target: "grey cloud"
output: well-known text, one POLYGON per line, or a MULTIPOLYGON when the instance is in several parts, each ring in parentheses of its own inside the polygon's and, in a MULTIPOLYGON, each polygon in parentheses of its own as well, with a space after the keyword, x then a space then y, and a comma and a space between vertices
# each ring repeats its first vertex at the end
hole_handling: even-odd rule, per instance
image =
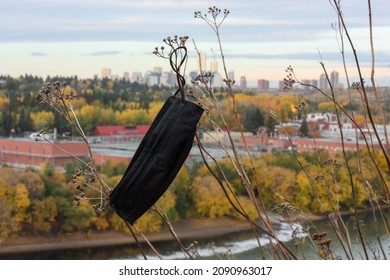
MULTIPOLYGON (((340 52, 318 52, 314 51, 309 53, 308 52, 294 53, 272 54, 258 54, 254 53, 242 54, 232 53, 226 55, 230 58, 241 59, 280 59, 303 60, 316 60, 321 61, 319 60, 330 61, 340 61, 342 58, 340 52)), ((390 61, 390 54, 383 52, 377 52, 375 55, 378 61, 390 61)), ((371 54, 368 52, 359 52, 358 55, 360 61, 363 62, 371 61, 371 54)), ((347 55, 346 58, 347 61, 352 61, 353 59, 352 57, 347 55)))
POLYGON ((119 51, 97 51, 99 52, 94 52, 85 54, 85 55, 90 56, 101 56, 116 55, 122 53, 119 51))
POLYGON ((31 52, 30 55, 39 57, 48 56, 48 54, 43 52, 31 52))

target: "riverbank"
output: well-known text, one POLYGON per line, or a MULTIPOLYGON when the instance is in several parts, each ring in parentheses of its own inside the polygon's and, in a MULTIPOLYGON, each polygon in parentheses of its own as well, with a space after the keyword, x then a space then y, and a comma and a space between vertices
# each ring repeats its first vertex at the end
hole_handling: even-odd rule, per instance
MULTIPOLYGON (((101 231, 87 233, 83 232, 68 234, 57 235, 25 236, 11 237, 0 243, 0 259, 6 259, 18 254, 25 254, 37 252, 82 249, 115 246, 136 244, 130 233, 111 231, 102 232, 101 231)), ((250 225, 245 221, 225 217, 212 219, 193 219, 181 220, 173 225, 174 230, 181 241, 196 241, 200 239, 212 238, 234 233, 237 233, 251 230, 250 225)), ((309 214, 302 213, 283 218, 274 214, 270 213, 270 219, 276 228, 281 220, 293 222, 300 221, 317 221, 326 219, 326 216, 309 214)), ((163 227, 159 232, 145 234, 149 241, 154 242, 174 241, 174 238, 167 227, 163 227)), ((143 238, 138 235, 139 242, 144 242, 143 238)), ((343 215, 351 215, 351 212, 342 212, 343 215)), ((372 211, 372 209, 365 209, 358 212, 372 211)))
MULTIPOLYGON (((54 236, 50 235, 40 236, 32 236, 12 237, 3 242, 0 247, 0 258, 4 259, 8 255, 37 252, 59 250, 64 250, 88 248, 134 244, 135 242, 130 233, 110 231, 108 232, 73 233, 71 234, 54 236)), ((195 241, 202 238, 211 238, 227 234, 250 230, 249 224, 245 221, 238 220, 224 217, 225 218, 207 219, 191 219, 178 221, 173 227, 178 237, 182 240, 188 240, 195 241)), ((152 242, 169 241, 174 239, 168 229, 164 227, 159 232, 146 234, 148 240, 152 242)), ((143 241, 141 236, 138 236, 139 240, 143 241)))

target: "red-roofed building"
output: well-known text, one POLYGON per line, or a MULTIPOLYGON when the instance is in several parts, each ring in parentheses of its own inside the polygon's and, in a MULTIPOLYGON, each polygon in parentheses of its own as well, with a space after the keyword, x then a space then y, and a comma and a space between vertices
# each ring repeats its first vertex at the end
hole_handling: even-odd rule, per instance
POLYGON ((57 168, 63 168, 67 162, 73 162, 77 160, 72 155, 82 158, 88 156, 88 150, 87 145, 83 142, 76 141, 72 142, 68 141, 58 141, 53 145, 44 141, 36 141, 25 138, 17 139, 19 138, 0 138, 0 163, 4 163, 11 166, 24 168, 25 167, 40 167, 41 164, 45 162, 50 164, 57 168))
MULTIPOLYGON (((36 141, 29 138, 0 138, 0 164, 6 164, 13 167, 22 168, 31 167, 39 169, 43 163, 47 163, 58 169, 63 169, 68 162, 76 162, 77 160, 73 155, 79 158, 89 157, 87 143, 80 141, 55 141, 54 145, 45 141, 36 141)), ((106 148, 107 149, 102 148, 98 149, 93 149, 92 154, 93 158, 98 165, 101 165, 109 161, 116 163, 123 162, 128 164, 132 158, 133 152, 129 151, 125 151, 106 148)))
POLYGON ((97 126, 93 132, 91 142, 94 143, 109 143, 132 142, 137 142, 141 141, 144 136, 145 136, 147 132, 151 125, 137 125, 131 126, 117 125, 115 126, 97 126))
POLYGON ((93 136, 144 136, 150 127, 150 125, 141 125, 129 126, 117 125, 115 126, 97 126, 93 132, 93 136))

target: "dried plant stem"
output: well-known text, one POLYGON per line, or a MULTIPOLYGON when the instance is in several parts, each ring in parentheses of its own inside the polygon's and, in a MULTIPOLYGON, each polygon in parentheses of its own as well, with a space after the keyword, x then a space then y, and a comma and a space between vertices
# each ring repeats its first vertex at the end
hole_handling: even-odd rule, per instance
POLYGON ((156 204, 153 209, 161 218, 165 223, 168 227, 169 230, 171 234, 175 240, 179 245, 185 256, 186 256, 190 259, 193 259, 193 256, 189 253, 187 249, 182 243, 176 233, 174 229, 165 212, 160 209, 156 204))
MULTIPOLYGON (((237 170, 240 177, 245 187, 249 197, 258 212, 260 218, 268 230, 272 232, 275 237, 276 235, 272 226, 263 201, 261 196, 259 196, 262 212, 260 209, 256 198, 254 194, 252 185, 250 181, 244 168, 240 158, 235 144, 231 135, 230 130, 227 125, 220 111, 218 110, 220 114, 225 129, 227 133, 230 144, 234 154, 235 162, 239 169, 237 170)), ((213 15, 213 20, 210 21, 206 20, 206 21, 211 27, 215 33, 219 48, 222 63, 225 76, 224 80, 227 86, 228 93, 232 98, 233 105, 233 109, 237 123, 239 124, 242 137, 245 142, 245 138, 243 132, 243 127, 240 121, 237 110, 235 98, 233 94, 233 86, 234 82, 229 77, 220 33, 220 27, 225 18, 227 14, 225 9, 225 15, 220 23, 217 22, 217 17, 213 15)), ((248 153, 250 160, 251 165, 255 175, 256 180, 258 179, 257 174, 255 166, 247 145, 246 144, 246 149, 248 153)), ((217 99, 214 103, 218 104, 217 99)), ((257 182, 256 186, 259 186, 258 182, 257 182)))
POLYGON ((369 23, 370 37, 371 58, 371 80, 372 86, 376 100, 378 108, 380 112, 382 119, 382 121, 384 132, 386 143, 386 147, 388 148, 390 147, 389 142, 387 131, 385 116, 383 110, 382 106, 381 106, 375 82, 375 77, 374 79, 375 73, 375 55, 373 39, 373 30, 372 17, 371 4, 371 0, 368 0, 369 23))
MULTIPOLYGON (((248 221, 251 226, 259 246, 260 252, 263 259, 265 259, 261 243, 253 224, 249 216, 244 209, 237 198, 232 190, 229 185, 228 180, 225 181, 225 184, 219 178, 217 174, 213 170, 208 163, 206 159, 205 152, 208 157, 212 159, 214 163, 219 164, 209 152, 205 149, 200 140, 198 134, 195 135, 196 142, 200 151, 201 156, 205 165, 209 171, 217 181, 229 202, 232 207, 234 208, 237 213, 241 215, 244 219, 248 221), (232 195, 235 198, 236 204, 231 198, 232 195), (226 189, 226 185, 224 184, 228 185, 228 192, 226 189)), ((222 174, 224 174, 222 168, 218 168, 222 171, 222 174)))
POLYGON ((163 259, 161 255, 160 254, 149 240, 145 235, 138 227, 135 223, 133 226, 143 238, 150 248, 159 259, 161 260, 163 259))
MULTIPOLYGON (((328 189, 328 193, 331 197, 330 201, 332 202, 333 212, 336 218, 336 223, 327 212, 327 216, 333 230, 336 234, 338 239, 339 240, 346 255, 349 259, 353 259, 352 245, 350 235, 344 221, 343 220, 339 208, 338 199, 336 199, 336 207, 334 207, 333 202, 333 196, 332 192, 328 189), (339 229, 339 223, 341 226, 341 232, 339 229), (346 240, 346 242, 342 237, 343 235, 346 240)), ((324 179, 322 180, 323 186, 329 186, 329 184, 325 182, 325 173, 323 169, 322 162, 319 153, 318 148, 315 149, 317 156, 318 162, 321 170, 322 176, 324 179)), ((336 187, 338 185, 335 177, 334 170, 332 167, 333 183, 336 187)), ((310 136, 314 134, 313 133, 310 126, 309 127, 310 136)), ((313 138, 313 142, 315 147, 317 147, 315 138, 313 138)), ((303 114, 306 114, 305 110, 303 114)))
MULTIPOLYGON (((241 137, 244 142, 245 149, 249 158, 251 167, 254 174, 255 184, 253 188, 251 184, 245 186, 252 203, 257 211, 259 215, 260 219, 269 232, 274 236, 276 236, 276 232, 275 232, 266 209, 263 198, 260 190, 260 194, 257 199, 253 191, 256 187, 256 189, 260 189, 260 185, 258 180, 258 176, 257 169, 254 163, 253 158, 249 150, 249 148, 246 142, 246 138, 243 132, 243 126, 240 120, 237 109, 236 104, 235 97, 236 96, 232 95, 234 111, 235 117, 238 124, 239 124, 241 137), (260 207, 258 202, 258 201, 260 202, 260 207)), ((276 241, 279 247, 281 242, 277 239, 276 241)), ((243 174, 246 174, 245 170, 243 174)), ((249 178, 246 179, 249 181, 249 178)))
MULTIPOLYGON (((223 170, 213 156, 205 149, 201 143, 198 135, 196 135, 196 138, 199 149, 204 162, 209 171, 215 178, 221 187, 226 197, 231 205, 235 210, 239 214, 249 223, 254 233, 258 243, 260 251, 262 255, 263 259, 265 258, 260 241, 257 235, 256 228, 263 232, 272 239, 270 244, 273 246, 272 240, 276 242, 277 246, 281 249, 281 253, 283 254, 284 258, 291 259, 297 259, 294 253, 281 242, 273 231, 269 231, 269 226, 273 225, 267 225, 266 221, 262 223, 268 228, 264 228, 253 221, 249 216, 245 209, 242 205, 232 189, 223 171, 223 170), (207 162, 205 154, 210 158, 211 158, 221 172, 224 177, 224 182, 220 179, 207 162), (231 195, 234 199, 234 202, 231 197, 231 195)), ((277 251, 271 251, 274 253, 277 251)), ((261 220, 264 221, 264 219, 261 220)), ((276 257, 276 255, 273 256, 276 257)))
POLYGON ((360 66, 359 60, 357 54, 357 52, 355 48, 351 37, 350 36, 346 26, 339 2, 337 0, 333 0, 337 13, 344 30, 349 43, 351 48, 353 52, 355 62, 359 77, 364 99, 364 105, 366 106, 366 110, 375 135, 377 140, 380 147, 383 152, 387 165, 388 169, 389 174, 390 172, 390 160, 388 156, 385 148, 381 140, 372 116, 369 102, 366 90, 364 85, 364 81, 360 66))
POLYGON ((143 256, 146 261, 147 259, 147 257, 144 251, 142 246, 133 230, 131 227, 131 226, 127 221, 123 220, 125 223, 130 232, 139 248, 141 253, 143 256))
MULTIPOLYGON (((359 217, 357 211, 356 196, 355 189, 355 185, 349 161, 346 154, 344 138, 342 127, 342 123, 340 119, 340 116, 338 107, 336 106, 336 102, 333 102, 335 112, 340 132, 342 147, 342 152, 347 169, 350 181, 351 192, 352 194, 352 198, 354 213, 356 221, 356 226, 358 233, 358 234, 366 259, 369 259, 366 247, 363 236, 359 217)), ((333 100, 337 100, 335 98, 333 86, 330 80, 325 67, 323 63, 321 63, 324 72, 327 80, 330 87, 330 90, 332 97, 333 100)))
MULTIPOLYGON (((329 95, 322 90, 316 86, 310 84, 306 84, 301 82, 297 79, 296 82, 303 86, 309 87, 313 88, 319 92, 331 101, 335 103, 333 104, 348 118, 359 131, 367 148, 367 151, 375 167, 375 168, 379 175, 381 180, 383 189, 385 194, 386 194, 386 200, 390 201, 390 193, 388 188, 387 183, 381 170, 373 154, 373 152, 370 148, 371 145, 369 143, 365 134, 362 129, 356 122, 354 118, 337 102, 333 96, 329 95)), ((324 67, 322 62, 321 65, 324 67)))
MULTIPOLYGON (((304 173, 309 182, 309 184, 318 203, 322 211, 326 216, 329 222, 339 241, 348 259, 353 259, 352 249, 350 241, 348 232, 345 227, 344 223, 341 218, 341 216, 337 215, 337 221, 343 225, 343 231, 345 236, 347 236, 347 242, 345 242, 339 230, 337 225, 334 221, 331 214, 326 209, 321 200, 311 176, 310 175, 300 159, 299 158, 296 151, 293 149, 293 155, 295 159, 304 173)), ((285 132, 286 136, 287 136, 291 146, 293 146, 293 141, 286 130, 285 132)), ((278 123, 284 127, 280 121, 272 114, 271 117, 275 118, 278 123)))

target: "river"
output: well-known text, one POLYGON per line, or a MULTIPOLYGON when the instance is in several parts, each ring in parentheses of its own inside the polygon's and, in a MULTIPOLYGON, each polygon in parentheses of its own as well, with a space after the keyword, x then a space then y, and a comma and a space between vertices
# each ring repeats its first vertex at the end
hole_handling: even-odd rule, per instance
MULTIPOLYGON (((255 237, 253 231, 246 231, 237 233, 224 235, 217 238, 193 240, 181 240, 186 247, 192 247, 191 251, 197 259, 261 259, 262 255, 255 237)), ((347 259, 346 255, 337 239, 337 237, 326 221, 316 221, 309 224, 290 224, 283 221, 277 229, 277 233, 280 240, 284 242, 300 259, 319 259, 315 244, 311 242, 308 236, 308 229, 312 234, 314 227, 320 232, 327 232, 326 238, 331 240, 330 246, 333 256, 342 259, 347 259), (296 246, 296 244, 304 244, 300 246, 296 246)), ((12 259, 69 259, 75 260, 80 259, 143 259, 136 245, 129 245, 127 246, 116 246, 84 249, 38 252, 26 254, 20 254, 11 256, 12 259)), ((382 244, 382 247, 387 259, 390 259, 390 239, 386 233, 385 227, 383 223, 379 223, 378 229, 379 235, 376 234, 375 226, 373 216, 370 211, 359 215, 364 234, 366 241, 367 252, 370 258, 384 259, 383 253, 378 242, 378 235, 382 244)), ((155 242, 154 245, 164 259, 185 259, 186 257, 174 241, 155 242)), ((343 217, 350 233, 354 259, 364 259, 364 252, 357 236, 357 232, 355 226, 355 220, 353 216, 343 217)), ((267 237, 259 233, 259 239, 263 247, 263 252, 267 252, 266 247, 271 243, 267 237)), ((148 258, 153 259, 157 259, 156 255, 144 245, 148 258)), ((271 256, 265 253, 265 257, 271 259, 271 256)))

